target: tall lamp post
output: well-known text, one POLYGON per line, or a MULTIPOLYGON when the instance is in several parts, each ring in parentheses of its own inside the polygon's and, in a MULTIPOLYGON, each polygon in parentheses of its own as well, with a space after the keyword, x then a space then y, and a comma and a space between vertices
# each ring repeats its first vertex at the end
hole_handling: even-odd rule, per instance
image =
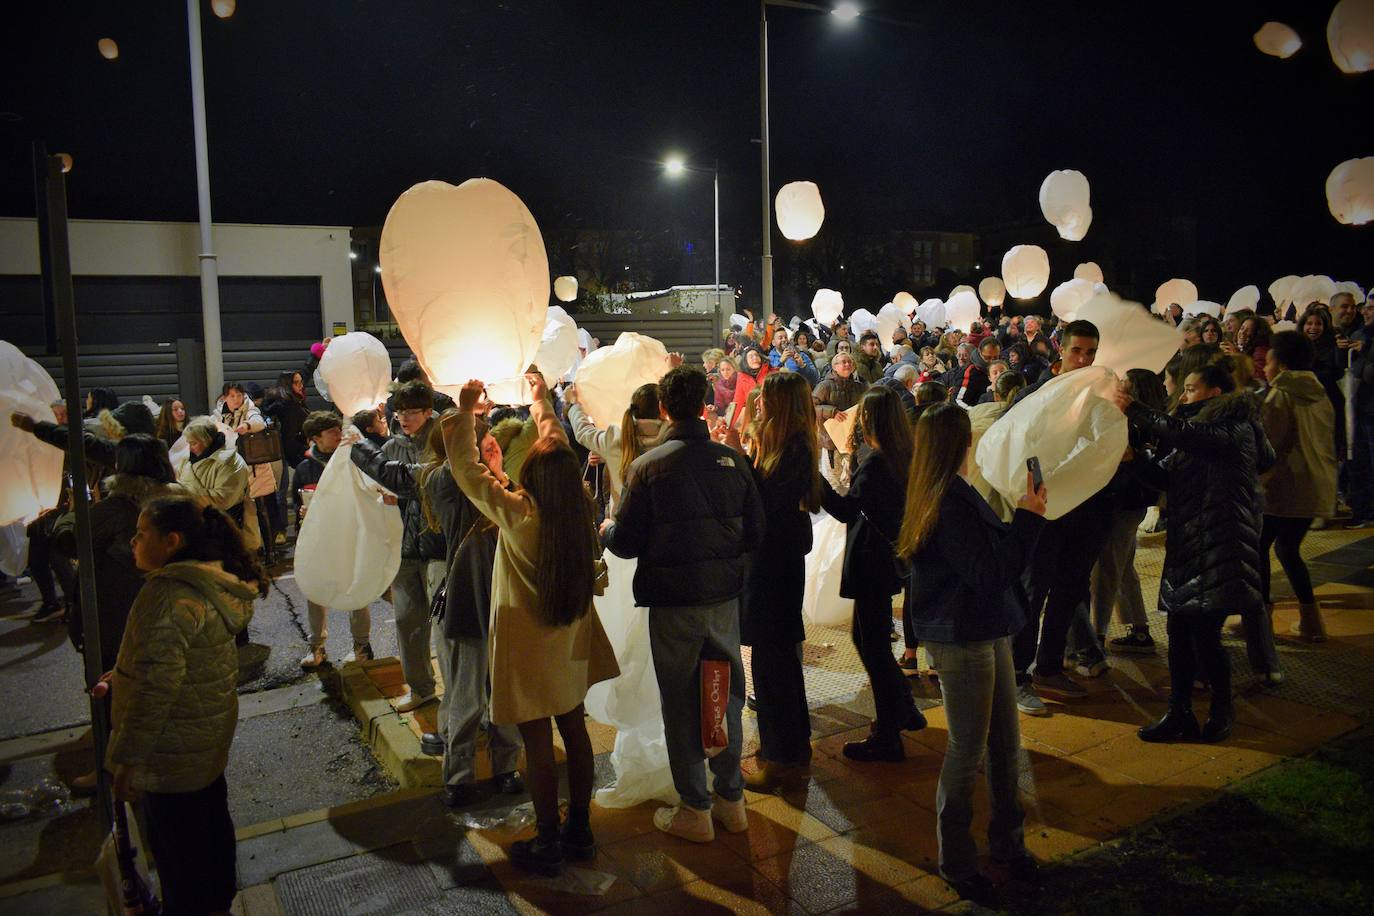
POLYGON ((718 160, 711 168, 689 166, 681 156, 671 155, 664 162, 664 170, 671 177, 677 178, 687 172, 710 172, 713 176, 714 236, 714 265, 716 314, 720 315, 721 307, 720 278, 720 242, 719 219, 719 179, 718 160))

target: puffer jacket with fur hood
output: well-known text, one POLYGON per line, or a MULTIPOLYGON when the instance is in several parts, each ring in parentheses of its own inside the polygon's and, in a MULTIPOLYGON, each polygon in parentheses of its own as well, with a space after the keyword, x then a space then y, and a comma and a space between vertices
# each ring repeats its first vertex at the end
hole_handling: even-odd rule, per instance
POLYGON ((215 780, 226 766, 237 720, 238 653, 234 636, 248 624, 257 590, 224 570, 219 562, 180 561, 150 572, 133 606, 114 670, 112 686, 112 731, 105 762, 110 767, 121 764, 137 768, 134 787, 159 793, 196 791, 215 780))

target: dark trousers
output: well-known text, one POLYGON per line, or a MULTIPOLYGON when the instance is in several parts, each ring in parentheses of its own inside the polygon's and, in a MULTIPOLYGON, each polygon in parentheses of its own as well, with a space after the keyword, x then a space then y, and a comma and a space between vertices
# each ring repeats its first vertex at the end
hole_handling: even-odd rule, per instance
POLYGON ((185 916, 228 910, 237 892, 235 830, 228 811, 226 781, 222 773, 215 781, 197 791, 178 793, 144 792, 141 802, 147 823, 147 842, 155 860, 161 883, 163 912, 167 916, 185 916))
POLYGON ((1092 571, 1103 548, 1111 525, 1113 509, 1110 500, 1094 497, 1066 515, 1045 525, 1023 579, 1023 585, 1029 600, 1026 625, 1013 638, 1013 659, 1019 684, 1027 681, 1032 663, 1037 675, 1051 676, 1062 672, 1068 633, 1076 615, 1082 615, 1084 632, 1092 632, 1086 617, 1090 600, 1092 571))
POLYGON ((751 671, 757 704, 757 715, 760 743, 759 758, 779 763, 797 763, 807 761, 810 755, 810 722, 801 657, 800 644, 762 643, 751 646, 751 671))
POLYGON ((1212 714, 1229 711, 1231 707, 1231 671, 1230 660, 1220 641, 1221 627, 1226 615, 1209 613, 1169 613, 1167 617, 1167 631, 1169 639, 1168 660, 1170 671, 1171 707, 1190 711, 1193 687, 1199 668, 1210 683, 1212 694, 1212 714))
POLYGON ((890 635, 892 628, 892 596, 863 596, 855 600, 852 628, 852 639, 871 683, 876 711, 873 732, 885 739, 898 740, 901 729, 915 706, 908 683, 892 653, 890 635))
POLYGON ((76 597, 76 580, 74 566, 67 558, 53 551, 51 531, 56 519, 56 513, 49 518, 45 518, 33 525, 29 538, 28 568, 35 585, 39 590, 44 605, 53 606, 64 602, 72 603, 76 597), (58 597, 57 586, 62 590, 62 601, 58 597))
POLYGON ((904 648, 908 650, 916 650, 919 646, 919 641, 915 634, 909 587, 903 589, 903 607, 902 620, 904 648))
POLYGON ((1300 553, 1300 545, 1305 538, 1313 518, 1290 518, 1267 515, 1263 517, 1260 572, 1262 593, 1265 604, 1270 602, 1271 565, 1269 561, 1269 552, 1272 547, 1300 603, 1313 603, 1315 599, 1309 571, 1300 553))

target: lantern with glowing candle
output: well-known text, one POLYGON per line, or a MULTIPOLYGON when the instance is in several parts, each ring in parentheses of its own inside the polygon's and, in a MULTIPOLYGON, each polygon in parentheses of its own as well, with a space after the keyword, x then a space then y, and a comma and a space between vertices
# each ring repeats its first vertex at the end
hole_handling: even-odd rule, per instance
POLYGON ((215 16, 221 19, 227 19, 233 16, 236 9, 236 0, 211 0, 211 8, 215 16))
POLYGON ((1290 57, 1302 47, 1302 40, 1296 32, 1286 24, 1274 21, 1268 21, 1263 24, 1253 37, 1254 44, 1262 53, 1282 59, 1290 57))
POLYGON ((468 378, 482 379, 493 402, 510 404, 529 401, 523 378, 541 344, 550 290, 547 257, 541 233, 531 213, 517 196, 493 179, 471 179, 456 187, 441 181, 425 181, 410 188, 393 204, 383 228, 380 248, 382 276, 388 302, 405 338, 436 389, 455 395, 468 378))
POLYGON ((1173 278, 1158 286, 1155 296, 1155 308, 1161 314, 1165 314, 1171 305, 1177 305, 1181 306, 1197 301, 1200 297, 1196 285, 1185 279, 1173 278))
POLYGON ((560 306, 550 306, 547 311, 546 324, 541 340, 541 345, 535 357, 535 364, 550 385, 567 375, 577 362, 579 355, 578 329, 572 318, 560 306))
POLYGON ((0 341, 0 527, 14 522, 28 523, 58 503, 64 459, 63 451, 40 441, 31 434, 15 428, 9 421, 12 413, 24 413, 36 420, 54 422, 55 418, 50 405, 60 398, 59 390, 47 371, 8 342, 0 341))
POLYGON ((993 276, 985 278, 981 281, 978 287, 978 293, 981 299, 990 307, 1000 307, 1005 300, 1006 288, 1001 278, 993 276))
POLYGON ((1326 182, 1325 191, 1330 212, 1340 223, 1348 225, 1364 225, 1374 219, 1374 156, 1345 161, 1332 170, 1326 182))
POLYGON ((952 289, 946 299, 947 306, 952 301, 955 296, 962 292, 967 292, 976 293, 973 287, 965 284, 961 284, 952 289))
POLYGON ((1085 279, 1095 283, 1101 283, 1105 281, 1100 266, 1095 262, 1089 261, 1081 263, 1075 268, 1074 275, 1074 279, 1085 279))
POLYGON ((600 429, 619 423, 636 389, 645 384, 657 383, 670 368, 668 354, 663 344, 655 339, 633 332, 623 332, 613 346, 599 348, 585 357, 576 371, 575 380, 579 403, 600 429))
POLYGON ((811 307, 814 318, 824 326, 829 327, 835 324, 843 310, 843 297, 839 292, 831 289, 821 288, 814 295, 811 307))
POLYGON ((566 302, 572 302, 577 298, 578 292, 578 282, 575 276, 561 276, 555 279, 553 286, 555 297, 561 301, 566 302))
POLYGON ((1366 72, 1374 68, 1374 4, 1366 0, 1340 0, 1333 9, 1327 24, 1327 39, 1332 59, 1342 72, 1350 74, 1366 72))
POLYGON ((101 38, 97 44, 100 55, 108 60, 114 60, 118 58, 119 54, 119 49, 117 44, 112 38, 101 38))
POLYGON ((1060 236, 1068 241, 1079 241, 1085 236, 1091 223, 1090 190, 1087 179, 1081 172, 1074 170, 1058 170, 1050 173, 1043 181, 1039 191, 1039 203, 1045 219, 1055 226, 1060 236))
POLYGON ((1235 310, 1255 310, 1258 305, 1261 293, 1256 285, 1247 285, 1234 292, 1223 309, 1223 315, 1235 310))
POLYGON ((778 227, 785 237, 794 241, 802 241, 814 237, 823 223, 825 211, 817 185, 809 181, 794 181, 783 186, 776 195, 775 210, 778 227))
POLYGON ((909 315, 913 313, 919 303, 911 293, 904 291, 900 291, 894 296, 892 301, 904 314, 909 315))
POLYGON ((1072 321, 1080 307, 1095 295, 1094 282, 1086 279, 1074 278, 1058 285, 1052 290, 1050 300, 1052 312, 1063 321, 1072 321))
POLYGON ((972 324, 981 318, 981 307, 977 294, 970 288, 965 288, 952 294, 948 301, 944 304, 945 320, 947 326, 967 333, 971 331, 972 324))
POLYGON ((369 333, 356 331, 334 338, 324 352, 319 365, 319 373, 330 398, 344 416, 348 417, 362 410, 375 407, 386 400, 391 379, 391 365, 389 353, 383 343, 369 333))
POLYGON ((1045 289, 1048 283, 1050 271, 1048 257, 1043 248, 1035 245, 1017 245, 1008 250, 1003 258, 1001 275, 1007 292, 1015 299, 1029 299, 1039 296, 1045 289))

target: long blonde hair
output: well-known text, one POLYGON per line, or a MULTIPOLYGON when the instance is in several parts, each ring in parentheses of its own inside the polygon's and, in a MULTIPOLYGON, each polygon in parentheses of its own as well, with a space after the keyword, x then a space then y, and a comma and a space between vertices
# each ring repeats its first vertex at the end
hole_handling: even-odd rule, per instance
POLYGON ((649 383, 639 387, 632 395, 630 405, 623 414, 621 428, 621 460, 619 470, 621 481, 626 481, 630 466, 643 451, 643 444, 640 438, 636 421, 640 419, 658 419, 660 412, 659 392, 657 383, 649 383))
POLYGON ((917 423, 902 526, 896 545, 898 556, 909 557, 920 551, 927 543, 935 528, 944 495, 950 483, 960 471, 971 444, 971 425, 966 411, 956 404, 940 403, 929 408, 922 413, 917 423))
POLYGON ((810 470, 809 486, 803 497, 801 508, 812 513, 820 508, 821 486, 819 471, 819 441, 810 386, 803 376, 788 371, 767 375, 761 386, 764 411, 754 463, 764 478, 768 479, 778 472, 787 458, 786 452, 793 443, 799 441, 804 444, 806 465, 810 470))

